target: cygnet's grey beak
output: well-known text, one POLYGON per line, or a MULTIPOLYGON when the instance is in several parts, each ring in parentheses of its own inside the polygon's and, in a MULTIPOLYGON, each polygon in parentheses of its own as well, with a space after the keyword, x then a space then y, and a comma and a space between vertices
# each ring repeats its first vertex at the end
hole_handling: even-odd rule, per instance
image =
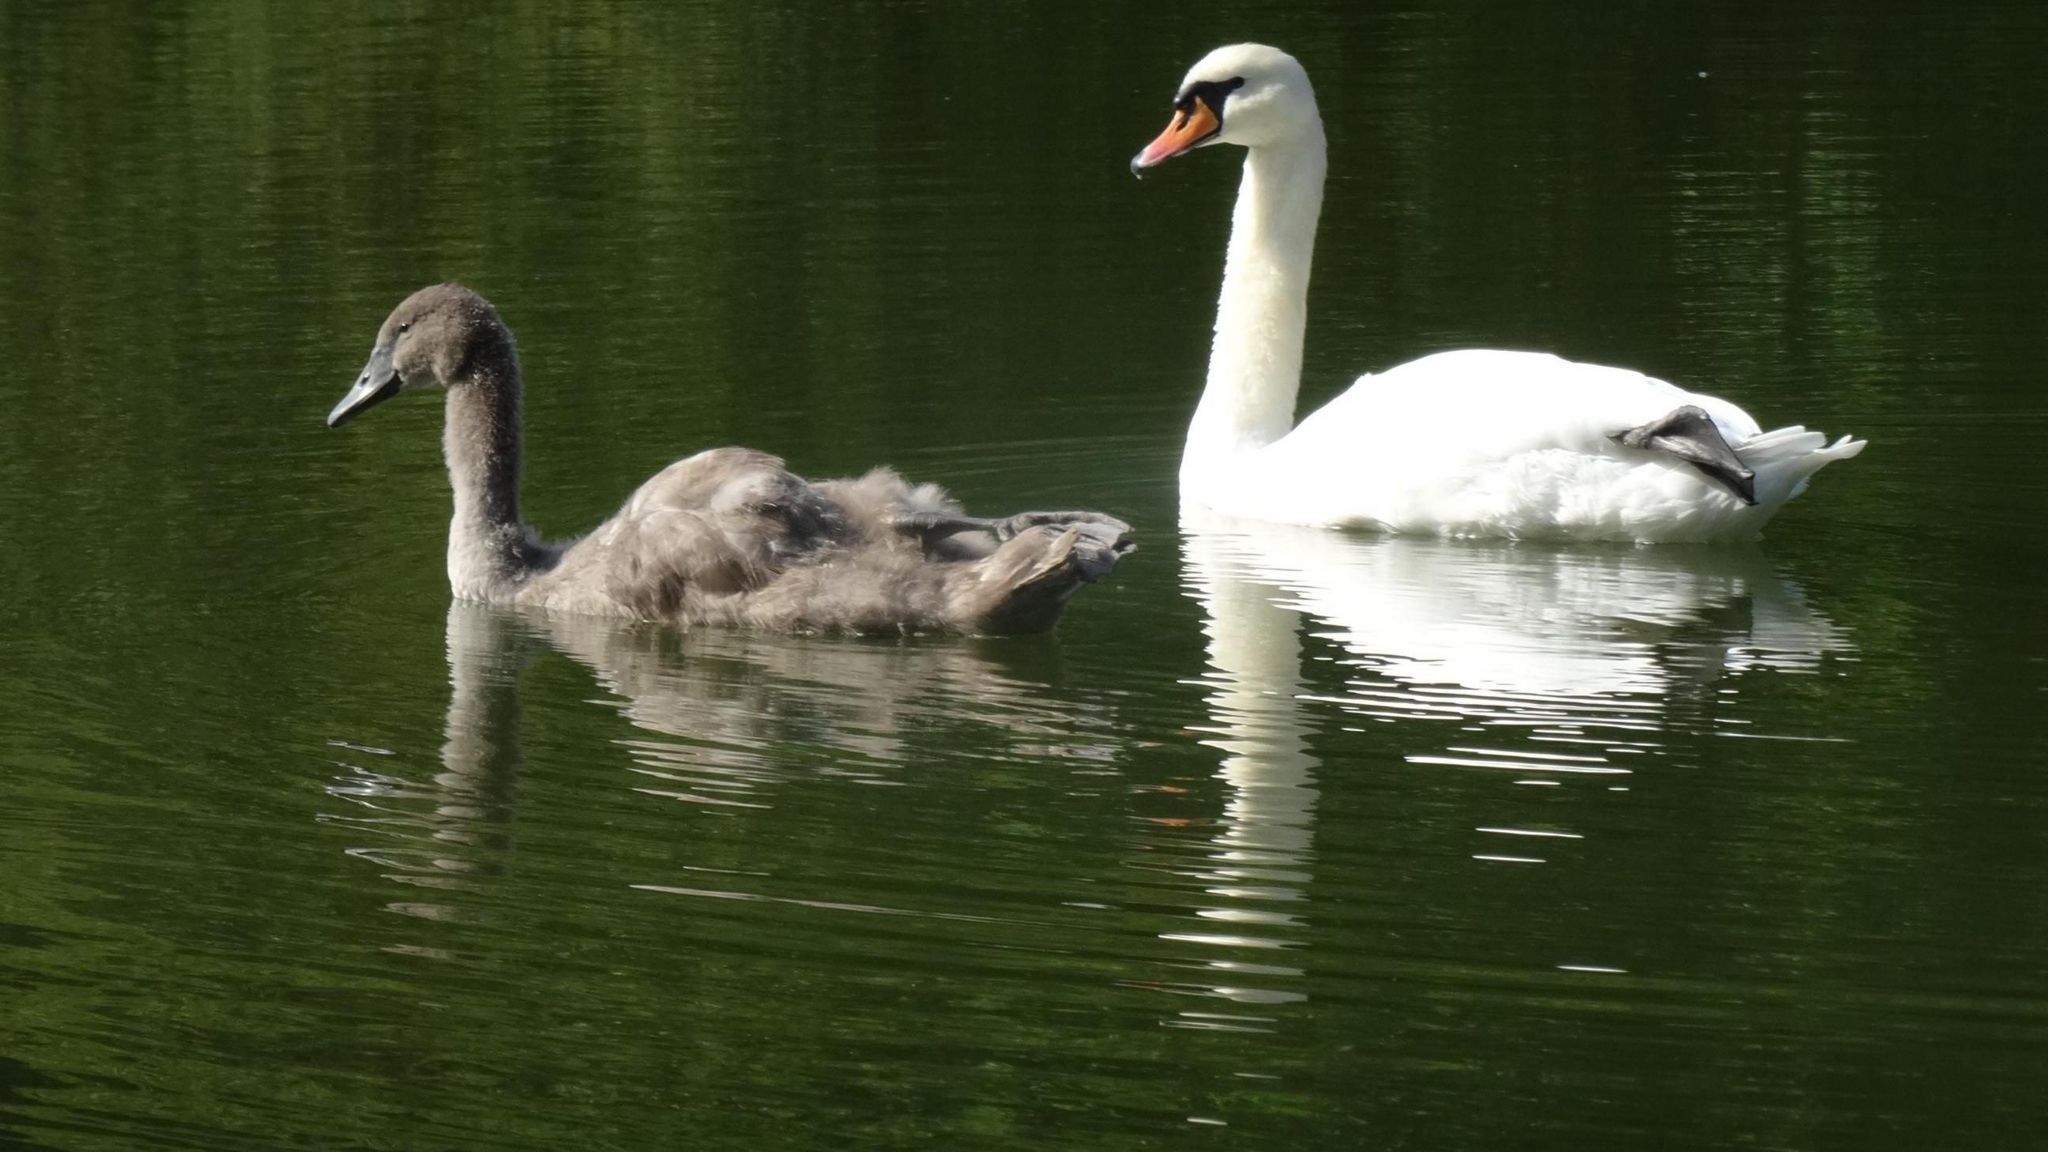
POLYGON ((329 413, 325 424, 331 428, 339 426, 371 407, 397 394, 401 388, 401 378, 392 363, 392 349, 388 345, 376 349, 352 388, 329 413))

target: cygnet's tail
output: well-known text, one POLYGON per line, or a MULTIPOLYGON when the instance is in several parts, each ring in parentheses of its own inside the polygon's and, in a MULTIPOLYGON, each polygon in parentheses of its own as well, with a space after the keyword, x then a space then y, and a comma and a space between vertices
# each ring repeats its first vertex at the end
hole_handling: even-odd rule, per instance
POLYGON ((1108 516, 1095 516, 1056 524, 1043 524, 1025 529, 1003 543, 995 553, 972 565, 957 593, 963 616, 972 622, 972 630, 990 635, 1047 631, 1057 623, 1069 599, 1082 588, 1109 573, 1120 558, 1134 548, 1129 526, 1108 516))
POLYGON ((1755 473, 1755 494, 1758 505, 1774 506, 1794 498, 1804 490, 1811 476, 1830 462, 1855 457, 1868 443, 1845 435, 1829 445, 1823 434, 1800 426, 1791 426, 1761 433, 1734 449, 1741 462, 1755 473))

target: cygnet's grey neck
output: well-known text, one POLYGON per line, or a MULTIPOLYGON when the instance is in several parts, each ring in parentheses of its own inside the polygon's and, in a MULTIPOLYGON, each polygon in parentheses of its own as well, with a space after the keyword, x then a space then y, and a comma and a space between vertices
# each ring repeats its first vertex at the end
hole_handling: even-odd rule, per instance
POLYGON ((1191 476, 1216 475, 1229 459, 1284 437, 1292 427, 1300 380, 1310 268, 1326 170, 1326 148, 1320 119, 1312 112, 1297 134, 1249 147, 1236 203, 1205 391, 1190 426, 1182 467, 1183 488, 1191 476))
POLYGON ((519 497, 522 451, 521 428, 521 380, 516 358, 510 349, 474 357, 463 376, 451 382, 447 391, 444 450, 455 500, 447 557, 450 585, 458 598, 503 602, 546 560, 521 517, 519 497))

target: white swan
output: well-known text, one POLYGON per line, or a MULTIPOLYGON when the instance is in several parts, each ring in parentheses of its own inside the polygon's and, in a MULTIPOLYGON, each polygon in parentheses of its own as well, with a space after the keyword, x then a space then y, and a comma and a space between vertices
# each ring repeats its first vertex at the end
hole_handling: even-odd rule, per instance
POLYGON ((1309 79, 1296 59, 1267 45, 1245 44, 1215 49, 1186 74, 1168 128, 1131 161, 1134 173, 1212 142, 1243 145, 1249 151, 1234 214, 1206 387, 1189 429, 1180 475, 1183 503, 1255 520, 1450 535, 1660 541, 1748 539, 1825 464, 1857 455, 1865 443, 1845 436, 1833 444, 1798 425, 1766 432, 1738 406, 1628 370, 1574 362, 1530 351, 1466 350, 1435 354, 1360 380, 1294 427, 1310 267, 1326 167, 1325 139, 1309 79))

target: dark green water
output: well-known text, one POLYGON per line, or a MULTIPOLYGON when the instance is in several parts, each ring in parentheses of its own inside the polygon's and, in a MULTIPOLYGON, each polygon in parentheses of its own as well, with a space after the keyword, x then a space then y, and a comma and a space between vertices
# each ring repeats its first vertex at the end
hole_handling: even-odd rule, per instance
POLYGON ((2044 503, 2048 7, 2021 3, 1729 5, 923 5, 156 4, 0 0, 0 1020, 0 1145, 28 1148, 2024 1148, 2048 1129, 2048 626, 2041 611, 2044 503), (1333 148, 1303 402, 1319 403, 1358 372, 1461 344, 1536 347, 1639 368, 1734 398, 1764 419, 1868 436, 1863 457, 1825 472, 1756 550, 1551 549, 1179 529, 1172 473, 1203 365, 1235 168, 1219 149, 1133 183, 1124 162, 1162 123, 1181 72, 1211 45, 1253 37, 1289 47, 1315 77, 1333 148), (1045 639, 884 643, 693 635, 448 608, 438 404, 397 402, 339 433, 320 427, 390 306, 418 284, 453 276, 491 295, 518 333, 530 379, 528 513, 554 533, 594 523, 658 466, 704 445, 750 443, 820 477, 888 461, 984 507, 1100 506, 1138 523, 1144 547, 1045 639))

